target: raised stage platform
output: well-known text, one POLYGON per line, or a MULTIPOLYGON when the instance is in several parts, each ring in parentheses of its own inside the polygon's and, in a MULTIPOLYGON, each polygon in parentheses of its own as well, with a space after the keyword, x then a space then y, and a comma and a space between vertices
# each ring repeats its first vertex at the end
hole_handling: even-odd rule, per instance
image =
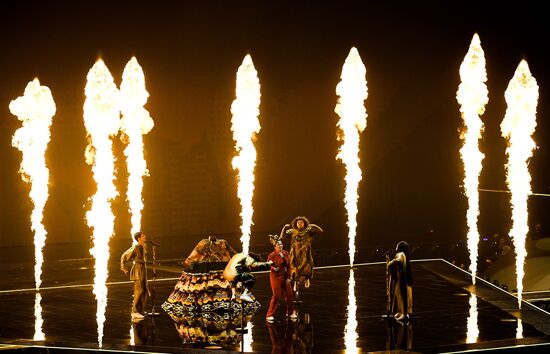
POLYGON ((22 352, 93 352, 99 349, 109 352, 163 352, 178 353, 220 351, 274 353, 376 352, 396 350, 426 353, 507 350, 529 352, 550 352, 550 314, 524 301, 520 311, 514 296, 479 278, 475 287, 470 284, 470 274, 441 259, 413 260, 414 294, 414 315, 409 324, 389 323, 381 317, 385 312, 385 268, 383 262, 359 264, 352 269, 348 266, 330 266, 316 268, 311 287, 302 291, 303 304, 300 308, 300 319, 295 322, 286 319, 281 308, 273 324, 266 323, 265 316, 271 294, 268 273, 258 273, 254 293, 262 306, 248 325, 249 332, 242 337, 235 333, 231 322, 217 327, 212 319, 199 319, 176 328, 175 322, 159 307, 173 289, 180 271, 176 263, 162 262, 157 274, 155 307, 159 315, 136 323, 130 317, 133 285, 111 266, 112 281, 108 283, 108 298, 101 348, 98 339, 96 313, 97 304, 92 291, 93 262, 90 258, 49 262, 44 270, 44 287, 40 290, 41 308, 35 309, 36 292, 32 287, 32 263, 24 264, 13 263, 4 264, 0 284, 0 349, 22 352), (32 340, 40 326, 45 340, 32 340), (190 343, 189 338, 203 339, 201 343, 190 343), (35 312, 41 316, 43 324, 37 323, 35 312), (209 329, 218 330, 217 335, 208 335, 209 329), (228 327, 223 335, 218 331, 224 326, 228 327))

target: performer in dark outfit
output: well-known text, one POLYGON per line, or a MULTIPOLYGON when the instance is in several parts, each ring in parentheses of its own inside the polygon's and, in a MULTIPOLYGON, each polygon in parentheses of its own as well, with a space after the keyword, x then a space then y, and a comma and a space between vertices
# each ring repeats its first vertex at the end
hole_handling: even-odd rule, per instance
POLYGON ((120 264, 120 269, 128 276, 128 271, 125 266, 126 261, 127 262, 133 261, 133 265, 130 271, 130 280, 134 280, 134 294, 132 310, 132 319, 144 319, 143 315, 147 298, 149 291, 147 285, 146 257, 147 253, 146 235, 140 231, 134 234, 133 237, 138 243, 129 248, 121 257, 120 264))
POLYGON ((388 276, 387 283, 388 309, 388 315, 398 321, 407 320, 412 313, 412 307, 413 303, 412 294, 412 274, 410 262, 409 247, 408 242, 400 241, 396 248, 396 254, 392 260, 387 259, 387 272, 388 276))
POLYGON ((249 272, 253 269, 261 270, 264 269, 268 269, 272 262, 273 261, 262 262, 258 255, 251 253, 247 255, 242 253, 236 253, 229 261, 224 270, 223 275, 226 280, 232 283, 232 298, 234 298, 236 288, 239 283, 245 288, 241 295, 240 299, 247 302, 253 302, 250 292, 255 283, 255 277, 249 272))
POLYGON ((274 321, 274 315, 279 305, 283 291, 285 296, 286 308, 286 315, 292 319, 296 319, 298 316, 294 308, 294 298, 291 284, 289 276, 289 268, 290 262, 289 253, 283 249, 283 243, 279 238, 275 238, 273 242, 275 250, 267 256, 268 261, 272 261, 270 272, 270 283, 272 291, 272 295, 269 308, 266 315, 266 321, 274 321))

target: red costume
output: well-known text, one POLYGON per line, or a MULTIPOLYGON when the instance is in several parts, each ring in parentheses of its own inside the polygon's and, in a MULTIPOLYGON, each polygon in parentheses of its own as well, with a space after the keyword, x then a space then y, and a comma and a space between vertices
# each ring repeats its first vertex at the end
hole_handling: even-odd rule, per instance
POLYGON ((289 254, 285 249, 280 252, 274 251, 268 255, 268 260, 274 261, 272 262, 270 274, 270 282, 273 294, 271 299, 269 308, 266 317, 273 316, 279 306, 279 302, 283 291, 285 292, 286 310, 287 315, 290 316, 294 311, 294 302, 293 304, 294 297, 291 285, 289 280, 289 269, 290 261, 289 254), (283 257, 279 254, 282 253, 283 257))

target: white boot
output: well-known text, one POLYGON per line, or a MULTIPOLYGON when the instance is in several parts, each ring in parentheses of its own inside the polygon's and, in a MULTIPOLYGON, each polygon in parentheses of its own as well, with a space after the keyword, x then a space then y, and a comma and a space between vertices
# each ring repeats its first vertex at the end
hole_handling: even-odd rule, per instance
POLYGON ((248 289, 244 289, 246 290, 241 294, 240 299, 247 302, 254 302, 254 301, 251 297, 249 292, 248 289))

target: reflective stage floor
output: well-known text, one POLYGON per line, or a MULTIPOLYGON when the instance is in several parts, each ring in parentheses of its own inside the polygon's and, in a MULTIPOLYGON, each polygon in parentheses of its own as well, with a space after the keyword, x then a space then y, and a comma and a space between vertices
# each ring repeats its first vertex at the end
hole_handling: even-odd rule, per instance
MULTIPOLYGON (((303 289, 301 296, 304 304, 299 307, 300 319, 294 322, 287 320, 281 307, 273 324, 267 323, 265 317, 271 294, 268 273, 256 273, 257 279, 253 292, 262 306, 254 315, 242 340, 232 329, 206 338, 202 343, 184 343, 172 319, 159 307, 173 290, 180 271, 176 263, 162 262, 157 273, 155 307, 160 316, 145 318, 142 322, 132 323, 130 315, 133 286, 112 264, 110 281, 107 286, 107 301, 104 322, 96 316, 97 304, 92 291, 92 259, 80 259, 50 262, 44 272, 44 282, 38 298, 32 284, 32 265, 5 264, 0 284, 0 349, 33 352, 55 352, 94 351, 100 348, 107 351, 162 352, 180 353, 213 350, 218 347, 223 350, 268 353, 285 353, 364 352, 398 350, 427 353, 501 349, 505 348, 528 352, 550 352, 550 314, 524 302, 520 311, 515 297, 479 279, 475 287, 470 285, 469 274, 441 259, 413 261, 414 293, 414 315, 409 324, 389 323, 381 317, 385 312, 385 267, 383 263, 358 264, 352 269, 348 266, 333 266, 316 268, 310 289, 303 289), (98 335, 98 321, 103 323, 103 336, 98 335)), ((198 328, 202 323, 213 328, 211 321, 200 319, 186 329, 183 325, 178 328, 187 338, 204 336, 209 330, 198 328)))

